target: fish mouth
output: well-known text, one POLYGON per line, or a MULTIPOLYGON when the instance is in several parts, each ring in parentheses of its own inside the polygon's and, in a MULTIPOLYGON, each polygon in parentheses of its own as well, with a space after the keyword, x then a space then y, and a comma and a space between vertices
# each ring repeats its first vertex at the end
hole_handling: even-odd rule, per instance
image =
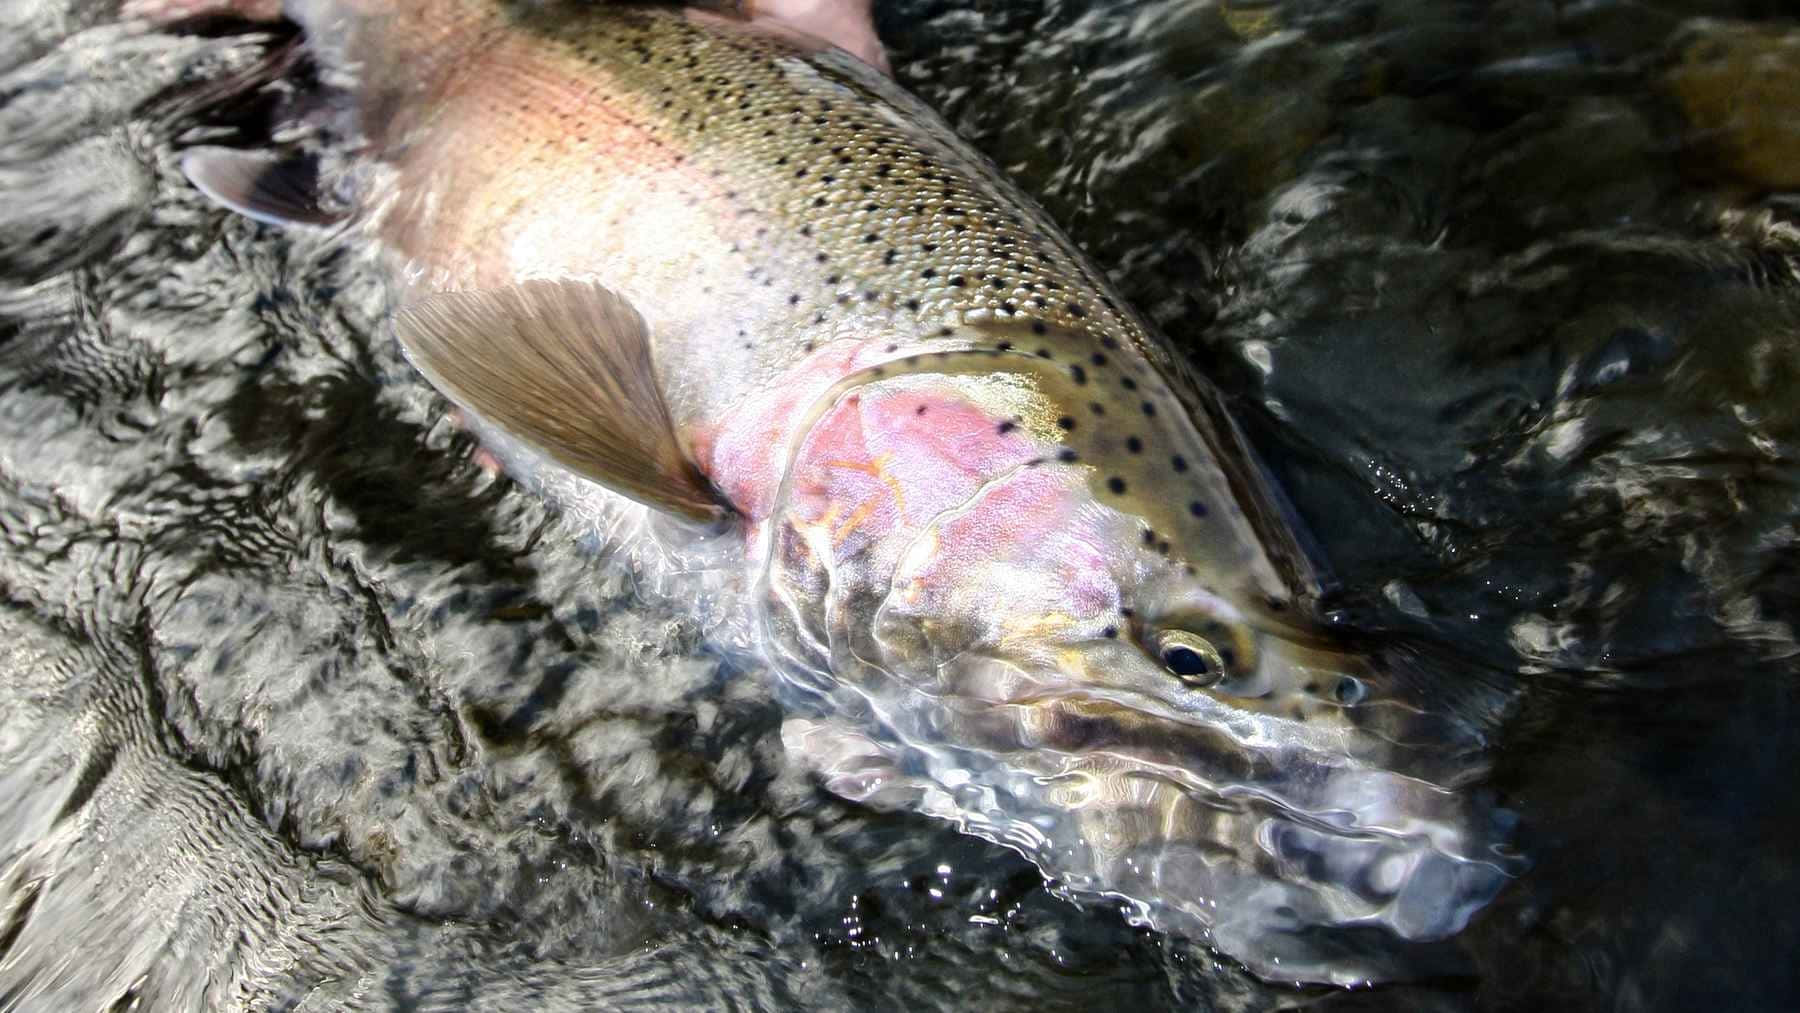
POLYGON ((1514 816, 1459 782, 1403 771, 1405 750, 1343 718, 1299 720, 1278 692, 1247 708, 1223 694, 1202 694, 1205 703, 1096 688, 1063 672, 1020 677, 1011 661, 974 656, 957 659, 958 676, 926 691, 915 686, 870 696, 880 732, 797 719, 783 729, 792 751, 812 757, 832 791, 860 801, 924 811, 1022 853, 1065 890, 1119 899, 1132 920, 1173 934, 1200 938, 1266 979, 1344 985, 1442 975, 1457 961, 1450 940, 1526 866, 1509 848, 1514 816), (1010 686, 1004 698, 977 688, 1010 686))

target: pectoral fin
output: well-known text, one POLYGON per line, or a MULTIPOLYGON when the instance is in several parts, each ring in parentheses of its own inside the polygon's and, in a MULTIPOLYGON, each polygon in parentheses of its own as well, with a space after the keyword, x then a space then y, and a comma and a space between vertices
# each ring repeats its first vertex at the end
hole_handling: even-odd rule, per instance
POLYGON ((727 511, 706 479, 684 454, 655 376, 645 321, 620 297, 599 285, 579 281, 530 281, 497 290, 441 293, 401 311, 395 321, 396 334, 415 366, 446 396, 533 449, 586 478, 653 507, 699 522, 717 521, 727 511))
POLYGON ((189 150, 181 160, 182 169, 192 183, 214 201, 242 215, 267 224, 284 225, 299 223, 328 226, 344 219, 342 214, 322 207, 318 199, 318 171, 316 163, 304 157, 283 158, 255 152, 218 148, 189 150))

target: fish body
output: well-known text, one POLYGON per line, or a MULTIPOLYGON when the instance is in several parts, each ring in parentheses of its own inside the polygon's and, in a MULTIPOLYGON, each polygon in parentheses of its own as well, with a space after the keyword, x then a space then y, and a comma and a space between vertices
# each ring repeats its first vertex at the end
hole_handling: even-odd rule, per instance
MULTIPOLYGON (((625 498, 697 523, 692 539, 729 544, 731 619, 784 677, 794 709, 783 742, 836 792, 874 804, 910 806, 1016 848, 1074 888, 1122 896, 1144 920, 1204 937, 1264 976, 1345 983, 1398 974, 1392 954, 1327 941, 1353 925, 1404 942, 1449 937, 1496 892, 1510 869, 1484 814, 1451 788, 1396 770, 1411 712, 1368 664, 1297 619, 1312 588, 1304 553, 1212 396, 1048 218, 926 108, 864 62, 784 24, 672 7, 447 0, 391 5, 364 0, 302 0, 290 7, 352 98, 364 147, 354 179, 357 225, 388 251, 398 335, 419 368, 460 407, 510 471, 571 505, 625 498)), ((196 180, 225 191, 230 176, 200 161, 196 180)))

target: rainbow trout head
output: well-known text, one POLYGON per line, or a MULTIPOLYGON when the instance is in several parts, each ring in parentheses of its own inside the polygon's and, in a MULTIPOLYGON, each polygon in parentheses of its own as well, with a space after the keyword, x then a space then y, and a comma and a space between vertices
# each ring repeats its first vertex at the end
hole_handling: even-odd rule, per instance
POLYGON ((988 333, 975 348, 910 356, 853 374, 825 393, 791 442, 775 502, 760 531, 766 563, 760 602, 776 662, 802 692, 783 734, 790 753, 816 766, 832 791, 859 801, 921 810, 1019 850, 1067 888, 1119 896, 1147 923, 1205 937, 1265 977, 1344 982, 1407 976, 1422 943, 1455 934, 1517 869, 1502 854, 1505 818, 1475 806, 1430 759, 1450 748, 1443 729, 1400 700, 1375 668, 1288 618, 1283 587, 1206 442, 1153 370, 1137 371, 1132 388, 1095 382, 1107 366, 1040 334, 1009 342, 988 333))

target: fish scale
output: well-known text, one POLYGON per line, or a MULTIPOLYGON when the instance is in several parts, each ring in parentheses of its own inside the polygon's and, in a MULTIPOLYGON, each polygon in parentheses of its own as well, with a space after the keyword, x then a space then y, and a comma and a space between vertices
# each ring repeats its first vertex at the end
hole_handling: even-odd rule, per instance
POLYGON ((379 150, 395 152, 376 223, 431 287, 487 287, 526 277, 590 276, 625 296, 647 320, 672 415, 690 447, 747 412, 760 389, 836 382, 825 360, 866 368, 888 359, 903 369, 921 349, 993 349, 1038 357, 1066 373, 1065 427, 1039 435, 1076 452, 1104 495, 1147 517, 1153 545, 1166 545, 1251 577, 1265 597, 1285 594, 1212 458, 1175 449, 1190 442, 1185 407, 1147 358, 1150 335, 1066 238, 986 163, 889 82, 847 56, 710 17, 652 8, 596 9, 578 17, 533 11, 506 25, 492 7, 470 6, 466 43, 423 70, 416 84, 430 115, 367 127, 379 150))
MULTIPOLYGON (((632 528, 685 543, 633 558, 692 589, 724 641, 754 649, 780 676, 784 749, 847 799, 911 807, 1018 850, 1068 886, 1125 899, 1150 922, 1207 937, 1261 975, 1362 983, 1397 969, 1371 938, 1438 939, 1458 930, 1510 874, 1477 803, 1417 776, 1421 717, 1371 663, 1292 616, 1286 602, 1313 589, 1298 540, 1209 387, 1191 376, 1046 216, 917 100, 848 55, 779 24, 661 6, 484 0, 289 0, 324 65, 349 89, 364 145, 344 183, 358 195, 357 226, 389 256, 397 338, 507 468, 587 521, 664 511, 710 529, 632 528)), ((216 151, 183 159, 198 185, 263 220, 319 220, 321 208, 294 198, 276 162, 216 151)))

